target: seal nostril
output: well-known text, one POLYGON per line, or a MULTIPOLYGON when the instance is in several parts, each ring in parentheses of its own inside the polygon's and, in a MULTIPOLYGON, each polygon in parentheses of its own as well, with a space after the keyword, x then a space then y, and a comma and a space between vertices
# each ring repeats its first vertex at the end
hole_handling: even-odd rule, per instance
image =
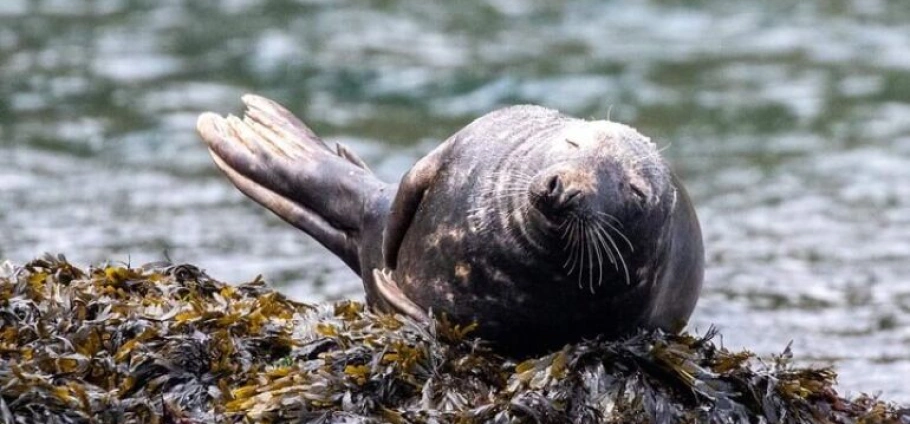
POLYGON ((562 188, 562 184, 560 179, 558 175, 554 175, 548 180, 547 184, 548 196, 551 197, 557 197, 562 188))

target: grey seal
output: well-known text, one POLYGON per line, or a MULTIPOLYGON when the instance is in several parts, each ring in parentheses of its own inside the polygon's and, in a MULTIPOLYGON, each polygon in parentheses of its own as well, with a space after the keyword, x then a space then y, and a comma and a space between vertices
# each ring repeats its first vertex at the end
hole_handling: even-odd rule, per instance
POLYGON ((618 338, 642 329, 682 330, 694 308, 702 285, 704 256, 700 225, 686 191, 651 141, 629 126, 613 122, 580 120, 540 106, 511 106, 486 114, 464 127, 415 164, 396 187, 380 181, 352 151, 339 143, 333 150, 287 110, 270 100, 250 95, 242 97, 247 109, 244 118, 204 113, 196 126, 217 165, 242 192, 316 239, 363 278, 367 304, 376 310, 402 313, 425 320, 429 310, 462 324, 478 323, 476 334, 508 354, 528 354, 593 336, 618 338))

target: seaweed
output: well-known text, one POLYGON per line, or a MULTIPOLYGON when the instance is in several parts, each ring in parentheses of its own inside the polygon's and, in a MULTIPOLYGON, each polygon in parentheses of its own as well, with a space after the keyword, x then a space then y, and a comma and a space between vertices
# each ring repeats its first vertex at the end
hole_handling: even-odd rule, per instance
POLYGON ((376 314, 354 301, 310 305, 289 300, 260 279, 234 286, 215 281, 195 266, 159 263, 133 268, 121 265, 105 265, 82 271, 59 256, 45 255, 22 266, 5 265, 0 270, 0 421, 7 423, 184 423, 476 423, 566 423, 759 422, 910 423, 910 410, 866 395, 847 400, 834 390, 836 373, 831 369, 794 367, 789 347, 780 355, 763 359, 747 351, 731 352, 714 343, 715 329, 701 335, 642 332, 623 340, 585 340, 539 357, 520 359, 504 357, 470 334, 474 326, 457 326, 440 315, 427 325, 399 315, 376 314))

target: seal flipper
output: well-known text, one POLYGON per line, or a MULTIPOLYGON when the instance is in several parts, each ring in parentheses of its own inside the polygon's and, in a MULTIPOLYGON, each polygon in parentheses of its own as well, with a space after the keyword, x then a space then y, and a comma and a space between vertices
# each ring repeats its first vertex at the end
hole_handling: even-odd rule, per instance
POLYGON ((335 152, 308 128, 280 105, 260 97, 248 95, 242 98, 248 108, 243 119, 232 116, 226 118, 210 113, 202 114, 197 123, 197 131, 208 146, 216 164, 243 193, 269 209, 286 221, 308 233, 339 257, 359 275, 364 211, 388 199, 388 185, 377 179, 357 156, 342 145, 335 152))
POLYGON ((386 269, 381 270, 373 269, 373 276, 376 288, 378 293, 386 303, 398 312, 408 316, 420 322, 429 322, 429 315, 424 310, 405 295, 400 289, 397 284, 392 278, 391 273, 386 269))
POLYGON ((432 185, 443 163, 443 159, 451 145, 451 141, 447 141, 439 146, 419 161, 405 174, 400 183, 392 204, 383 239, 383 253, 384 263, 387 268, 392 269, 397 268, 398 250, 411 223, 427 188, 432 185))
MULTIPOLYGON (((350 247, 338 242, 347 241, 347 236, 311 211, 304 208, 283 196, 262 186, 239 173, 227 164, 217 155, 212 152, 212 157, 216 165, 241 192, 265 206, 294 226, 300 228, 305 228, 308 233, 328 248, 334 252, 348 250, 350 247)), ((345 261, 350 267, 351 264, 345 261)))

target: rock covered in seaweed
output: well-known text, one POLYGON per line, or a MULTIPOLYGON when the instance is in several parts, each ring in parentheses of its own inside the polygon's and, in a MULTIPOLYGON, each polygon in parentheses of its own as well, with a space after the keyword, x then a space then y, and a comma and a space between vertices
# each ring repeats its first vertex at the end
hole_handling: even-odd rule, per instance
POLYGON ((140 422, 163 423, 251 422, 395 423, 426 422, 548 422, 910 422, 908 410, 865 396, 850 400, 840 397, 833 388, 835 374, 830 370, 791 367, 790 352, 763 362, 748 352, 730 352, 712 343, 713 331, 701 337, 646 332, 620 342, 597 340, 570 345, 555 353, 518 362, 501 357, 470 337, 470 328, 455 327, 442 318, 427 327, 402 316, 373 314, 354 301, 312 306, 288 300, 258 280, 235 287, 214 281, 192 265, 104 266, 82 271, 59 257, 46 256, 19 267, 6 264, 0 272, 0 422, 140 422))

